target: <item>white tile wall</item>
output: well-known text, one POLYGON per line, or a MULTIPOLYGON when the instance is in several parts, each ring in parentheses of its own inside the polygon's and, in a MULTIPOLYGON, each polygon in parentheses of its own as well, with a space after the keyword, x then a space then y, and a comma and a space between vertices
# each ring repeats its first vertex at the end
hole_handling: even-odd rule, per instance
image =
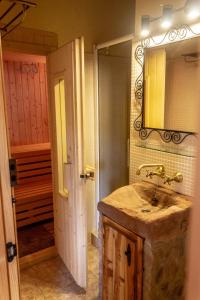
POLYGON ((131 182, 136 182, 141 180, 145 180, 163 185, 165 188, 169 188, 183 194, 189 195, 193 195, 193 176, 195 168, 195 158, 191 157, 187 157, 179 155, 167 153, 165 152, 148 149, 142 148, 135 146, 133 146, 131 150, 132 162, 130 173, 131 182), (150 163, 162 163, 166 167, 166 171, 167 175, 172 175, 178 171, 182 173, 184 179, 182 183, 174 183, 174 181, 171 185, 163 184, 163 179, 157 178, 153 180, 146 178, 146 173, 143 169, 140 176, 137 176, 136 173, 137 168, 142 164, 148 164, 150 163))
POLYGON ((167 144, 163 142, 157 133, 155 133, 149 137, 147 141, 141 141, 138 132, 135 131, 133 126, 135 118, 137 117, 140 111, 140 108, 135 99, 135 81, 141 71, 141 69, 135 59, 135 51, 137 44, 133 44, 132 69, 132 81, 131 104, 131 125, 130 148, 130 183, 132 183, 143 179, 163 185, 162 180, 156 178, 153 180, 146 178, 146 173, 144 169, 141 176, 136 176, 136 171, 139 165, 146 163, 161 163, 165 165, 167 175, 172 175, 176 172, 181 172, 184 179, 182 183, 172 183, 169 187, 168 183, 165 187, 184 194, 192 196, 193 194, 193 186, 195 170, 195 165, 196 161, 195 156, 196 146, 197 140, 195 136, 191 136, 187 138, 184 142, 179 145, 175 145, 172 143, 167 144))

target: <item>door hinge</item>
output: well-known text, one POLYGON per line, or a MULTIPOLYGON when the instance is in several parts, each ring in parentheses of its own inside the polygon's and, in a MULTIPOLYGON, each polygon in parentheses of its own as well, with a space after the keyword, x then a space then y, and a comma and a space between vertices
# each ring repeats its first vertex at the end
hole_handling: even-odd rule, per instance
POLYGON ((16 204, 16 199, 13 195, 12 197, 12 203, 13 205, 16 204))
POLYGON ((9 162, 10 178, 11 186, 13 187, 17 185, 17 181, 16 166, 16 159, 11 158, 10 160, 9 158, 9 162))
POLYGON ((7 254, 7 258, 8 262, 12 262, 17 255, 17 248, 16 244, 11 243, 13 242, 8 242, 6 245, 7 254))

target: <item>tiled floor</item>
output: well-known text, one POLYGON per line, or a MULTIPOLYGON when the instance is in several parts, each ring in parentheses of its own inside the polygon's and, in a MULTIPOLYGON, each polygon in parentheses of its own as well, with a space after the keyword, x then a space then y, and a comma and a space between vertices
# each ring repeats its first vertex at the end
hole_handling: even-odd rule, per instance
POLYGON ((94 246, 89 246, 88 259, 88 287, 86 291, 77 286, 70 274, 59 257, 54 258, 49 260, 33 266, 30 268, 26 269, 21 272, 21 300, 61 300, 70 299, 74 300, 79 299, 95 300, 98 299, 98 265, 99 261, 98 256, 98 251, 94 246))

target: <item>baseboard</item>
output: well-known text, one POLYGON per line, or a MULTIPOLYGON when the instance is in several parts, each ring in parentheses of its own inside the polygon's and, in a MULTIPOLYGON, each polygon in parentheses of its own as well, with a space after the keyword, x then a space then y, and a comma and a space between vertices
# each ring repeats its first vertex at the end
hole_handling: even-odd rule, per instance
POLYGON ((94 247, 98 248, 99 246, 99 240, 97 234, 95 232, 91 232, 91 243, 94 247))
POLYGON ((55 246, 52 246, 40 251, 34 253, 23 257, 19 259, 20 270, 22 270, 26 268, 30 267, 36 264, 49 259, 57 256, 57 251, 55 246))

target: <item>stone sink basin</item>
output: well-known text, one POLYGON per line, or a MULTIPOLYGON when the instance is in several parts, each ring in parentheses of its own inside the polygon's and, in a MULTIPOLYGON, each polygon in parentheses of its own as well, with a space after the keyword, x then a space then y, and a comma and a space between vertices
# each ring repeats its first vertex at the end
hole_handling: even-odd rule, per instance
POLYGON ((170 235, 174 235, 182 233, 186 231, 188 226, 189 214, 191 206, 191 198, 161 187, 157 187, 156 185, 144 181, 123 187, 115 191, 110 195, 102 200, 98 205, 98 208, 100 212, 119 224, 147 239, 162 239, 165 235, 170 239, 170 235))
POLYGON ((185 269, 186 267, 186 243, 188 236, 188 228, 190 211, 192 202, 190 198, 161 187, 158 188, 153 184, 145 182, 140 182, 120 188, 98 203, 98 207, 100 214, 99 233, 100 241, 100 247, 103 246, 104 229, 101 216, 105 216, 139 236, 143 239, 143 300, 184 300, 185 269))

